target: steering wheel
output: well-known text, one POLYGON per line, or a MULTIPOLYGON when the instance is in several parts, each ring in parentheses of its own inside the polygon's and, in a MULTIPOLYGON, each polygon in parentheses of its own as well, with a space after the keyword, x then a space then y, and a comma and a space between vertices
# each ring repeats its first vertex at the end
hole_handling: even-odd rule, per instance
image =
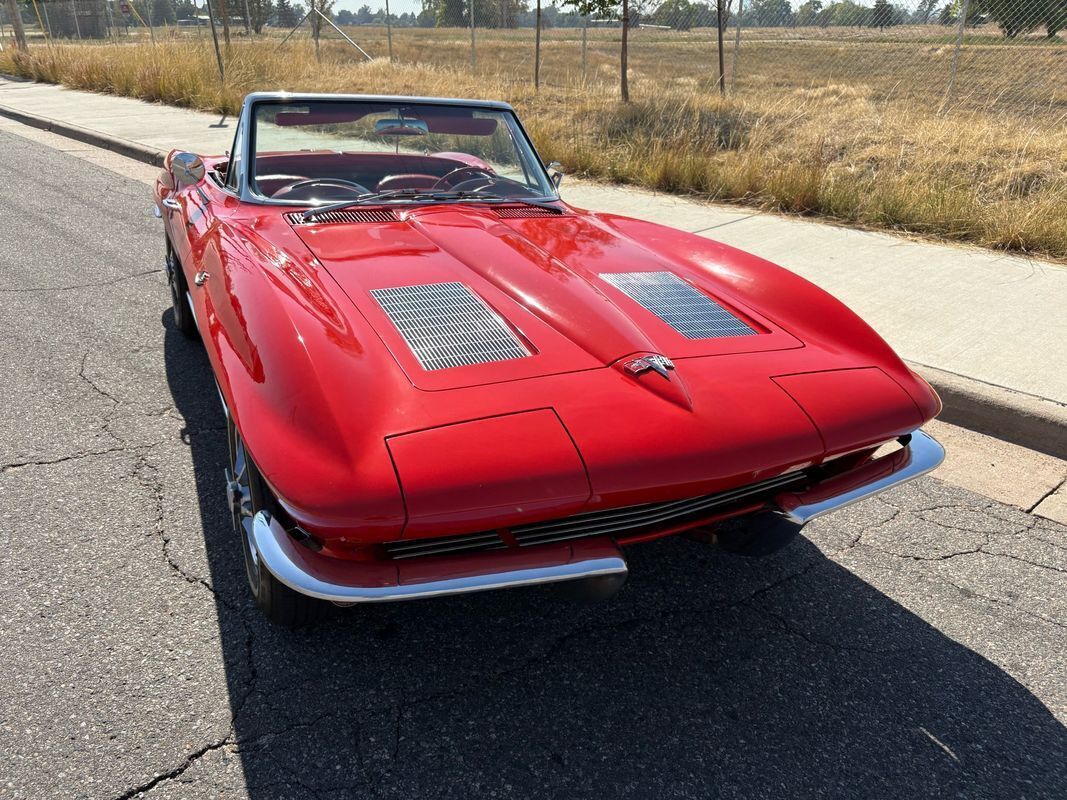
POLYGON ((273 198, 307 199, 326 200, 344 200, 353 195, 366 194, 371 190, 353 181, 335 178, 311 178, 297 181, 275 192, 273 198), (313 196, 311 191, 306 192, 302 191, 313 187, 325 189, 325 196, 318 194, 313 196), (306 194, 306 197, 291 197, 295 194, 306 194))
POLYGON ((432 190, 437 190, 447 188, 455 188, 458 184, 467 182, 477 178, 491 182, 496 180, 496 177, 486 169, 472 166, 464 166, 452 170, 442 177, 433 185, 432 190))

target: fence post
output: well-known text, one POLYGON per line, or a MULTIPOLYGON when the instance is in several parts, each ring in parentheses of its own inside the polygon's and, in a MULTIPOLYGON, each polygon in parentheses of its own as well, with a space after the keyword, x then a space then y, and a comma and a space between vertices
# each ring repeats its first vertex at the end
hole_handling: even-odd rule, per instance
POLYGON ((740 44, 743 19, 744 4, 744 0, 739 0, 739 5, 733 52, 732 56, 731 77, 731 93, 736 92, 736 83, 738 60, 738 56, 740 44))
POLYGON ((385 8, 387 32, 388 56, 391 64, 394 60, 393 51, 393 46, 391 24, 391 17, 389 4, 389 0, 385 0, 385 8))
POLYGON ((17 49, 25 51, 27 48, 25 33, 16 0, 7 0, 8 15, 13 29, 13 33, 17 49))
POLYGON ((723 5, 724 0, 717 0, 716 4, 717 26, 718 59, 719 73, 718 84, 720 95, 725 96, 725 68, 724 37, 723 26, 724 22, 723 5))
POLYGON ((583 20, 581 47, 582 79, 584 85, 587 82, 587 42, 588 18, 583 20))
POLYGON ((536 16, 535 49, 534 80, 535 90, 539 90, 540 58, 541 36, 542 13, 541 0, 537 0, 536 5, 536 16))
POLYGON ((76 35, 77 39, 81 40, 80 24, 78 20, 77 8, 76 7, 75 0, 70 0, 71 10, 75 27, 76 35))
POLYGON ((45 23, 47 27, 48 38, 50 39, 54 38, 50 23, 49 15, 47 9, 47 3, 43 0, 42 0, 41 5, 43 9, 44 19, 45 23))
POLYGON ((471 67, 472 73, 476 68, 476 53, 475 30, 475 13, 474 0, 468 0, 470 8, 470 29, 471 51, 471 67))
POLYGON ((967 20, 969 11, 970 0, 964 0, 959 23, 951 68, 950 78, 945 100, 942 108, 945 110, 955 99, 955 93, 959 59, 967 20))
POLYGON ((50 32, 46 27, 38 5, 37 0, 31 0, 37 19, 43 35, 48 43, 51 41, 50 32))

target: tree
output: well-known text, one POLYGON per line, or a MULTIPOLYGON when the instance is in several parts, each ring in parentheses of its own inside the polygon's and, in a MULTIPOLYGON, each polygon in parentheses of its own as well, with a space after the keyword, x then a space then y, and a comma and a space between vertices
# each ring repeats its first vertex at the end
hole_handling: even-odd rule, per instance
POLYGON ((745 18, 750 20, 750 24, 756 27, 791 27, 794 23, 794 15, 789 0, 753 0, 750 11, 746 11, 745 18))
MULTIPOLYGON (((601 18, 621 18, 620 75, 620 97, 624 103, 630 102, 628 79, 628 41, 631 22, 631 0, 621 0, 621 4, 615 0, 564 0, 564 4, 573 8, 580 14, 584 16, 595 15, 601 18)), ((788 5, 789 0, 782 0, 788 5)))
POLYGON ((298 13, 289 0, 276 0, 274 9, 275 13, 276 24, 281 28, 291 29, 298 23, 303 14, 302 12, 298 13))
POLYGON ((809 26, 816 25, 823 8, 823 3, 819 0, 808 0, 797 9, 795 20, 796 26, 809 26))
POLYGON ((984 14, 998 23, 1007 38, 1012 38, 1030 31, 1043 25, 1050 37, 1060 30, 1067 26, 1067 2, 1063 0, 972 0, 971 15, 984 14))
POLYGON ((876 0, 872 11, 870 25, 872 27, 877 27, 883 30, 887 27, 893 24, 893 8, 887 0, 876 0))
POLYGON ((1062 0, 1057 3, 1050 3, 1044 15, 1044 21, 1048 38, 1052 38, 1056 36, 1059 31, 1067 28, 1067 0, 1062 0))
POLYGON ((693 3, 688 0, 665 0, 650 16, 651 24, 667 26, 682 31, 697 27, 714 27, 717 23, 715 7, 703 3, 693 3))
POLYGON ((463 0, 438 0, 436 11, 436 25, 439 27, 463 27, 469 24, 469 19, 467 15, 466 4, 463 0))
POLYGON ((251 28, 256 34, 261 34, 263 28, 274 12, 274 5, 272 0, 247 0, 247 6, 250 17, 248 21, 251 28))
POLYGON ((938 0, 921 0, 916 9, 913 16, 913 21, 919 24, 929 24, 932 15, 935 7, 938 0))
POLYGON ((169 25, 175 24, 177 19, 175 8, 171 0, 152 0, 150 11, 150 16, 151 24, 158 26, 169 25))

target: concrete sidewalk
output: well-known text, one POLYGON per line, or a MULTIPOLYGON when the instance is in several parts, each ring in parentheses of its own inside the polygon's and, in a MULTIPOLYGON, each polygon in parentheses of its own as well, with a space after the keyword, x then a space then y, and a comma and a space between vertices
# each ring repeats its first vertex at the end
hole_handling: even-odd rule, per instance
MULTIPOLYGON (((940 245, 888 234, 876 233, 637 190, 568 179, 562 188, 565 199, 581 207, 622 213, 674 226, 745 249, 782 265, 819 284, 851 306, 939 388, 950 413, 990 417, 971 426, 1018 441, 1004 426, 1027 424, 1026 417, 1044 418, 1044 426, 1030 431, 1028 445, 1059 453, 1066 445, 1051 449, 1039 440, 1067 435, 1057 424, 1067 418, 1067 266, 975 248, 940 245)), ((128 99, 0 78, 0 113, 149 161, 176 147, 202 153, 218 153, 230 148, 234 130, 233 119, 128 99)))

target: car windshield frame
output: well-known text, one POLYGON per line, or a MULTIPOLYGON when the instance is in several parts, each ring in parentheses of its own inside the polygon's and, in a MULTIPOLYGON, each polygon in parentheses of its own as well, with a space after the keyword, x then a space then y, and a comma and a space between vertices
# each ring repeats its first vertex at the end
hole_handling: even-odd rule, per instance
MULTIPOLYGON (((315 208, 325 204, 320 202, 290 199, 278 199, 260 193, 257 189, 255 175, 257 120, 257 109, 264 105, 284 105, 333 104, 344 105, 363 104, 377 106, 396 104, 403 107, 422 106, 447 107, 492 112, 502 115, 521 166, 540 185, 538 191, 543 193, 513 198, 518 202, 525 200, 544 202, 556 202, 560 198, 546 166, 513 108, 503 102, 397 96, 268 93, 253 93, 245 99, 237 127, 242 135, 235 147, 236 152, 228 154, 231 164, 240 164, 241 168, 236 176, 236 193, 241 201, 252 204, 309 208, 315 208)), ((420 199, 409 201, 415 203, 434 203, 434 199, 420 199)), ((477 198, 466 198, 461 202, 478 202, 477 198)))

